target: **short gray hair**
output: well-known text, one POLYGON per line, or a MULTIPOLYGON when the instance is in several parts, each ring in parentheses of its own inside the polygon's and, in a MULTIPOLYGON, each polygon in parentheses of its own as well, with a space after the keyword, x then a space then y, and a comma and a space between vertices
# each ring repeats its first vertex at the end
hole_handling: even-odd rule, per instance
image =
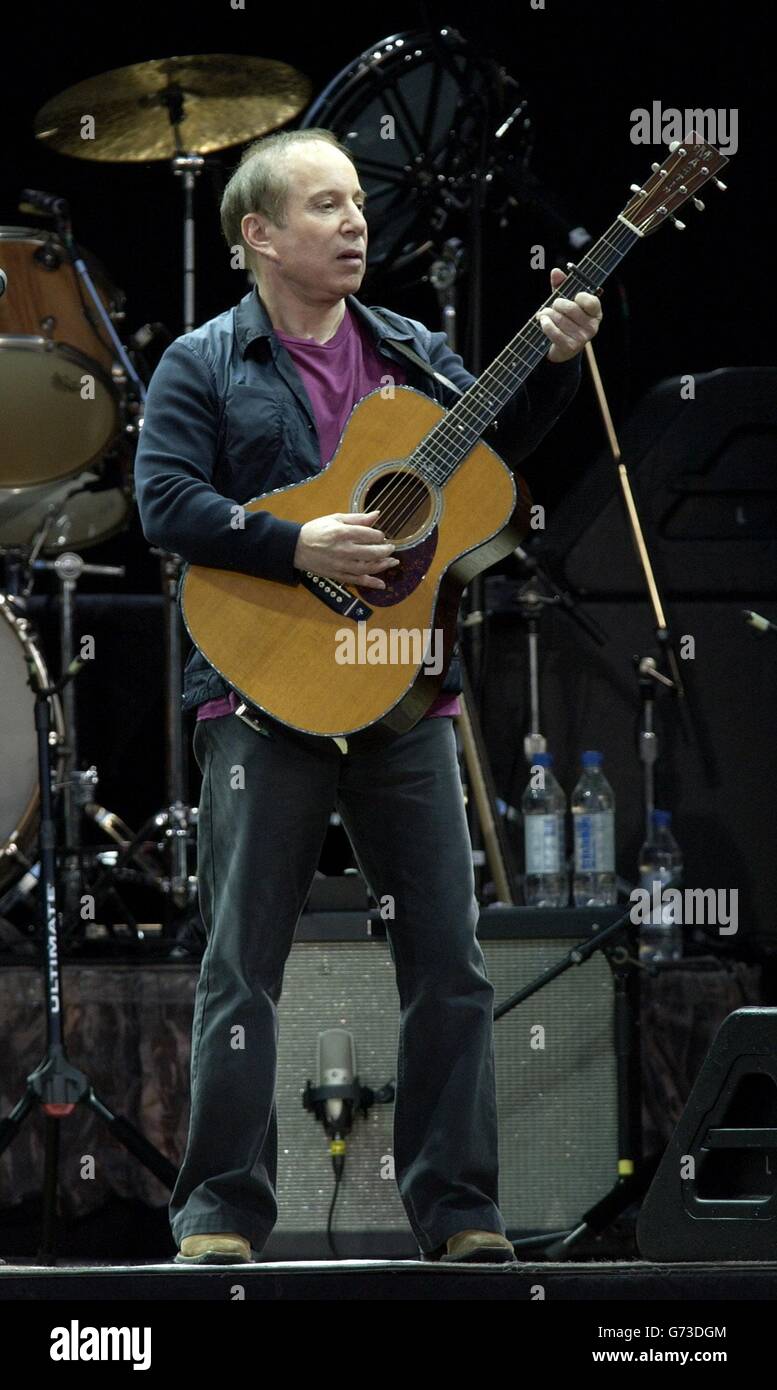
POLYGON ((220 209, 222 231, 229 247, 242 246, 249 257, 253 254, 243 238, 241 227, 243 217, 250 213, 261 214, 276 226, 284 227, 289 189, 289 181, 284 157, 293 145, 313 140, 324 141, 341 151, 354 164, 351 153, 330 130, 321 127, 273 133, 252 143, 244 152, 223 193, 220 209))

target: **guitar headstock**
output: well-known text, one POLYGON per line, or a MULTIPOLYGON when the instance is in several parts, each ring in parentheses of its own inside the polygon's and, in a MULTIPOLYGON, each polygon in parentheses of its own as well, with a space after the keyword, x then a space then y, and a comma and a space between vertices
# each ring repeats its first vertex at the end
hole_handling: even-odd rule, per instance
POLYGON ((674 217, 675 212, 692 197, 699 212, 705 206, 695 195, 711 179, 721 191, 727 187, 717 177, 718 173, 730 161, 693 130, 681 141, 673 141, 666 159, 660 164, 654 162, 652 175, 642 187, 631 185, 634 196, 623 210, 621 217, 644 235, 650 234, 670 218, 678 229, 683 229, 684 224, 674 217))

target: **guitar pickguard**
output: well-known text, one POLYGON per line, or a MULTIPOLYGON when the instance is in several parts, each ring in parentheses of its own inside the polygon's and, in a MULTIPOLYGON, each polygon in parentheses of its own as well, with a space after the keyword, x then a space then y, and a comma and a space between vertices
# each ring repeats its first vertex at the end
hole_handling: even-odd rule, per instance
POLYGON ((418 587, 425 577, 436 551, 438 539, 438 529, 436 525, 427 536, 415 546, 401 550, 398 556, 401 564, 388 571, 382 571, 380 577, 384 579, 386 586, 385 590, 367 589, 356 589, 362 598, 374 607, 389 607, 402 601, 418 587))

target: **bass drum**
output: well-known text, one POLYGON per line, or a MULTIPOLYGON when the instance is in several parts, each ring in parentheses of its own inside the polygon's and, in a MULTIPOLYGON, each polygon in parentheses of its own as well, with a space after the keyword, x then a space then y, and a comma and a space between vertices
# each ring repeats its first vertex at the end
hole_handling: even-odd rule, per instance
MULTIPOLYGON (((0 485, 7 487, 33 487, 67 478, 88 468, 105 453, 120 432, 122 412, 121 394, 113 377, 114 348, 61 239, 54 234, 27 228, 1 227, 0 232, 0 261, 8 276, 8 289, 0 301, 0 417, 3 421, 3 449, 0 461, 0 485)), ((88 267, 100 299, 110 315, 118 315, 122 298, 93 258, 77 248, 88 267)))
MULTIPOLYGON (((46 666, 31 633, 30 623, 21 616, 15 601, 6 595, 0 593, 0 699, 2 703, 2 724, 0 728, 0 757, 3 773, 0 783, 0 888, 11 881, 33 862, 38 829, 40 793, 35 722, 35 697, 27 682, 27 660, 31 661, 44 684, 50 683, 46 666)), ((49 698, 53 733, 52 764, 55 783, 61 780, 64 757, 64 723, 61 703, 55 695, 49 698)))
MULTIPOLYGON (((518 86, 498 65, 450 26, 431 32, 404 32, 382 39, 340 71, 308 109, 300 128, 324 127, 336 135, 354 159, 368 199, 369 236, 368 273, 388 272, 422 250, 430 237, 439 236, 453 209, 462 207, 462 189, 481 155, 483 123, 495 130, 519 102, 518 86)), ((525 100, 521 102, 521 123, 515 122, 510 152, 516 171, 526 168, 530 152, 525 100)))

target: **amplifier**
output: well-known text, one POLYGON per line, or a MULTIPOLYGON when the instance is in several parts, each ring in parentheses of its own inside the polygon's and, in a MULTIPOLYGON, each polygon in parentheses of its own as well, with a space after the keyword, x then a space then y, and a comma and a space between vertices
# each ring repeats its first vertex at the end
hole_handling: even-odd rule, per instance
MULTIPOLYGON (((614 978, 607 956, 598 951, 497 1021, 495 1035, 500 1161, 500 1205, 510 1236, 565 1230, 610 1189, 617 1178, 618 1143, 616 1066, 613 1039, 614 978)), ((396 1079, 399 1009, 393 962, 380 925, 352 914, 320 913, 303 917, 286 969, 281 1000, 277 1097, 279 1138, 278 1223, 263 1252, 266 1258, 324 1257, 329 1253, 325 1236, 334 1180, 324 1128, 301 1104, 306 1081, 316 1084, 317 1034, 330 1028, 345 1028, 353 1033, 359 1082, 379 1093, 396 1079)), ((417 1246, 400 1200, 393 1172, 393 1102, 374 1103, 366 1118, 358 1112, 348 1139, 346 1165, 334 1213, 333 1233, 340 1255, 417 1257, 417 1246)), ((566 955, 572 945, 616 919, 622 908, 552 910, 493 908, 481 913, 479 935, 497 1005, 566 955)))

